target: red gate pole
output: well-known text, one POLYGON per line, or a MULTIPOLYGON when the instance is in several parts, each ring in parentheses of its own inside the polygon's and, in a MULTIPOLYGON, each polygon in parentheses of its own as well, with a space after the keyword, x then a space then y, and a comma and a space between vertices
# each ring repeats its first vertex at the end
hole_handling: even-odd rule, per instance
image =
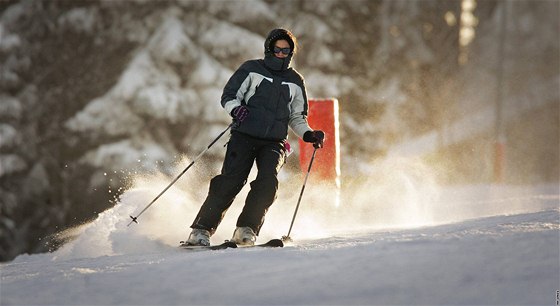
MULTIPOLYGON (((333 98, 327 99, 309 99, 308 118, 309 125, 314 129, 325 131, 325 139, 323 148, 318 150, 313 172, 313 179, 336 187, 336 193, 335 206, 339 206, 339 196, 341 184, 340 179, 340 151, 339 128, 339 113, 338 100, 333 98)), ((300 154, 300 166, 303 172, 309 163, 314 148, 311 144, 303 142, 300 138, 299 142, 300 154)))

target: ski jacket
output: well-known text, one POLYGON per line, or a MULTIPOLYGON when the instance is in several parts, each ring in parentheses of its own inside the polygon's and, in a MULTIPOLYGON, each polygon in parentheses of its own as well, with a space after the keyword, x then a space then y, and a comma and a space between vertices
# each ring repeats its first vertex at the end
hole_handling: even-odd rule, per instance
POLYGON ((266 68, 263 59, 247 61, 239 67, 226 84, 221 99, 221 104, 230 115, 236 106, 245 105, 249 110, 249 114, 241 124, 231 129, 257 138, 278 141, 282 141, 287 138, 288 126, 301 138, 306 131, 311 131, 306 118, 308 107, 306 92, 303 77, 292 68, 281 71, 273 71, 266 68))

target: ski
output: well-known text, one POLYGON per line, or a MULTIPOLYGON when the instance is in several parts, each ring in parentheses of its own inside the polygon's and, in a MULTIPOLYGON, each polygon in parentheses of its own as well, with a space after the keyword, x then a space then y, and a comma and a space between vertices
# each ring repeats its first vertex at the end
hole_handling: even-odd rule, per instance
POLYGON ((183 249, 195 251, 198 250, 222 250, 230 248, 251 248, 255 247, 266 248, 271 248, 282 247, 285 245, 281 239, 272 239, 265 243, 252 245, 242 246, 244 245, 238 245, 231 241, 226 241, 222 244, 207 246, 203 246, 191 245, 181 242, 180 248, 183 249))
POLYGON ((217 245, 204 246, 196 245, 190 245, 183 242, 181 244, 179 247, 183 249, 196 251, 197 250, 222 250, 230 248, 237 248, 237 244, 233 242, 229 241, 225 241, 224 243, 217 245))
POLYGON ((283 241, 280 239, 272 239, 265 243, 246 246, 238 245, 239 248, 243 248, 260 247, 274 248, 277 247, 283 247, 284 245, 283 241))

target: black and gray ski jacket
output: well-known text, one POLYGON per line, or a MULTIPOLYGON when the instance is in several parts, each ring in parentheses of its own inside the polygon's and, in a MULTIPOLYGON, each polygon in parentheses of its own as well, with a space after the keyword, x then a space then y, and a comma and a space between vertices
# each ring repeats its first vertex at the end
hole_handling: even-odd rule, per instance
POLYGON ((287 138, 288 126, 301 138, 305 132, 311 130, 306 119, 308 107, 306 92, 303 77, 292 68, 282 71, 272 71, 266 68, 264 60, 249 60, 240 66, 227 83, 222 94, 221 103, 229 115, 236 106, 245 105, 249 110, 249 116, 239 125, 231 129, 257 138, 282 141, 287 138))

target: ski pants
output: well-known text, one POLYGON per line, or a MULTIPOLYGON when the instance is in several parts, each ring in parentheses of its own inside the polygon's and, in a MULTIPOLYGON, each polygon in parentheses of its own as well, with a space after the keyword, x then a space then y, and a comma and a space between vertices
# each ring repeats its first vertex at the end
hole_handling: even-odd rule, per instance
POLYGON ((258 170, 256 179, 250 184, 251 188, 246 199, 245 203, 236 225, 240 227, 250 227, 258 234, 264 221, 265 214, 277 197, 278 182, 277 175, 285 162, 286 154, 284 142, 259 139, 234 131, 227 145, 226 153, 221 172, 211 180, 208 195, 190 228, 206 229, 213 235, 235 198, 247 181, 248 176, 255 162, 258 170))

